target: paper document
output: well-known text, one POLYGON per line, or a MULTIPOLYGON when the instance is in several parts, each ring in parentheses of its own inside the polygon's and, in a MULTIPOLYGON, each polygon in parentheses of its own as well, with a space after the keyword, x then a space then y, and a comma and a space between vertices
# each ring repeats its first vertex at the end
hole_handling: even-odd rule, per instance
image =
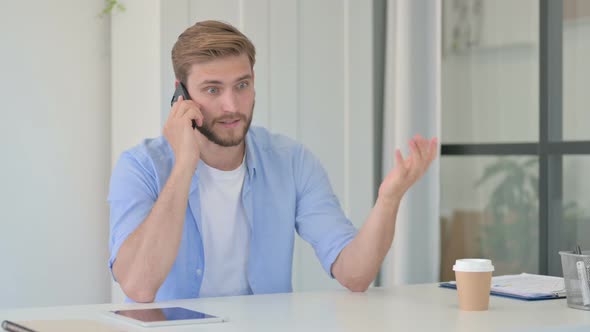
POLYGON ((492 280, 492 291, 503 293, 510 295, 531 296, 557 296, 565 292, 564 278, 558 277, 523 273, 516 275, 509 275, 493 277, 492 280))
MULTIPOLYGON (((492 277, 490 294, 494 295, 514 298, 531 301, 532 300, 541 300, 561 298, 566 297, 564 278, 558 277, 524 273, 516 275, 508 275, 492 277)), ((440 287, 456 289, 456 281, 446 282, 440 284, 440 287)))

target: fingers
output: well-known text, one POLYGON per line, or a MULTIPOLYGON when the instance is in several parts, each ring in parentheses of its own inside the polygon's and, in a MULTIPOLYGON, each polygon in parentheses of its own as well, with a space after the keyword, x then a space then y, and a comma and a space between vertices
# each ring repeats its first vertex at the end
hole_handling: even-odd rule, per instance
POLYGON ((401 152, 398 148, 395 152, 395 161, 396 166, 400 167, 404 167, 405 169, 404 160, 401 152))
POLYGON ((414 157, 412 159, 420 163, 423 159, 422 153, 416 139, 411 139, 409 143, 410 151, 411 151, 410 156, 410 157, 414 157))
POLYGON ((404 165, 410 162, 409 167, 425 164, 427 167, 438 155, 438 139, 435 137, 429 140, 426 139, 419 135, 417 135, 409 141, 410 155, 404 160, 400 150, 398 148, 395 152, 395 157, 396 165, 404 165))
POLYGON ((417 135, 409 141, 410 153, 405 159, 398 148, 395 152, 395 165, 386 178, 380 187, 379 192, 380 195, 395 195, 396 192, 401 195, 421 177, 423 176, 431 163, 438 155, 438 138, 426 139, 419 135, 417 135))
POLYGON ((179 108, 176 113, 176 117, 181 118, 179 117, 184 117, 187 112, 192 108, 197 108, 198 110, 198 106, 191 100, 186 100, 188 101, 180 102, 179 103, 179 108))
POLYGON ((430 143, 429 140, 428 140, 420 135, 417 135, 417 136, 419 143, 420 151, 422 152, 422 156, 426 159, 429 155, 429 147, 430 143))
POLYGON ((414 141, 420 154, 422 160, 428 160, 429 154, 429 141, 421 136, 421 135, 417 134, 414 138, 414 141))
POLYGON ((176 117, 176 114, 181 106, 183 100, 184 100, 183 96, 179 96, 177 100, 172 106, 172 108, 169 114, 169 118, 173 118, 176 117))
POLYGON ((173 106, 169 115, 169 119, 181 119, 186 118, 188 123, 192 123, 192 121, 187 120, 195 120, 195 121, 199 127, 203 125, 204 118, 197 103, 191 100, 185 100, 181 95, 173 106))
MULTIPOLYGON (((436 137, 428 140, 419 135, 416 135, 410 140, 409 145, 411 152, 409 156, 406 160, 408 171, 412 176, 419 177, 427 170, 429 166, 438 154, 438 141, 436 137)), ((396 159, 397 161, 397 154, 396 159)))
POLYGON ((438 153, 438 142, 437 138, 433 138, 430 140, 424 139, 421 135, 417 134, 414 138, 410 140, 409 145, 411 150, 417 157, 421 162, 423 161, 429 163, 437 157, 438 153))
POLYGON ((183 117, 188 119, 189 120, 195 120, 195 123, 196 121, 198 127, 201 127, 203 124, 204 118, 201 112, 197 109, 193 107, 194 108, 189 108, 183 116, 183 117))
POLYGON ((179 96, 176 102, 174 103, 170 112, 170 116, 174 118, 178 118, 183 116, 191 105, 191 101, 186 101, 183 96, 179 96))
POLYGON ((429 162, 432 162, 438 155, 438 141, 436 137, 435 137, 431 139, 428 150, 429 154, 429 162))

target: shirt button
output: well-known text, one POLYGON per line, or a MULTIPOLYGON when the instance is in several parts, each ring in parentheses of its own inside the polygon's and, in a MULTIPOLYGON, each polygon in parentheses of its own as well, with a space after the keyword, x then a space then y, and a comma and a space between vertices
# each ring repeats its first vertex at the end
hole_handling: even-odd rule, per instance
POLYGON ((202 274, 202 270, 201 269, 197 269, 196 274, 199 278, 202 274))

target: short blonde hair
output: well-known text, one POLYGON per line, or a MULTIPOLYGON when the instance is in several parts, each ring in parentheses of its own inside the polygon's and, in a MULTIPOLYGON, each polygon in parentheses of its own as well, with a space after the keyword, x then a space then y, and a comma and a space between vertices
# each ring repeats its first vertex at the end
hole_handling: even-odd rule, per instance
POLYGON ((209 20, 198 22, 184 31, 178 38, 172 50, 172 62, 176 78, 180 81, 185 83, 190 71, 191 66, 196 63, 206 62, 216 58, 235 55, 247 54, 252 68, 255 63, 255 47, 249 39, 236 28, 229 24, 218 21, 209 20))

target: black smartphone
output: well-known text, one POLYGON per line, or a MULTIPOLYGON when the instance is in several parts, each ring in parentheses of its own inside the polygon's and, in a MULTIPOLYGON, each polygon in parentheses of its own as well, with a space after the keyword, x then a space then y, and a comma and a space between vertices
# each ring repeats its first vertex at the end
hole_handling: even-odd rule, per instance
MULTIPOLYGON (((182 82, 179 82, 178 86, 177 86, 171 101, 171 107, 177 101, 180 96, 183 96, 184 101, 185 100, 191 100, 190 96, 187 91, 186 88, 182 82)), ((196 121, 193 118, 192 123, 193 130, 194 129, 198 128, 197 127, 196 121)))

